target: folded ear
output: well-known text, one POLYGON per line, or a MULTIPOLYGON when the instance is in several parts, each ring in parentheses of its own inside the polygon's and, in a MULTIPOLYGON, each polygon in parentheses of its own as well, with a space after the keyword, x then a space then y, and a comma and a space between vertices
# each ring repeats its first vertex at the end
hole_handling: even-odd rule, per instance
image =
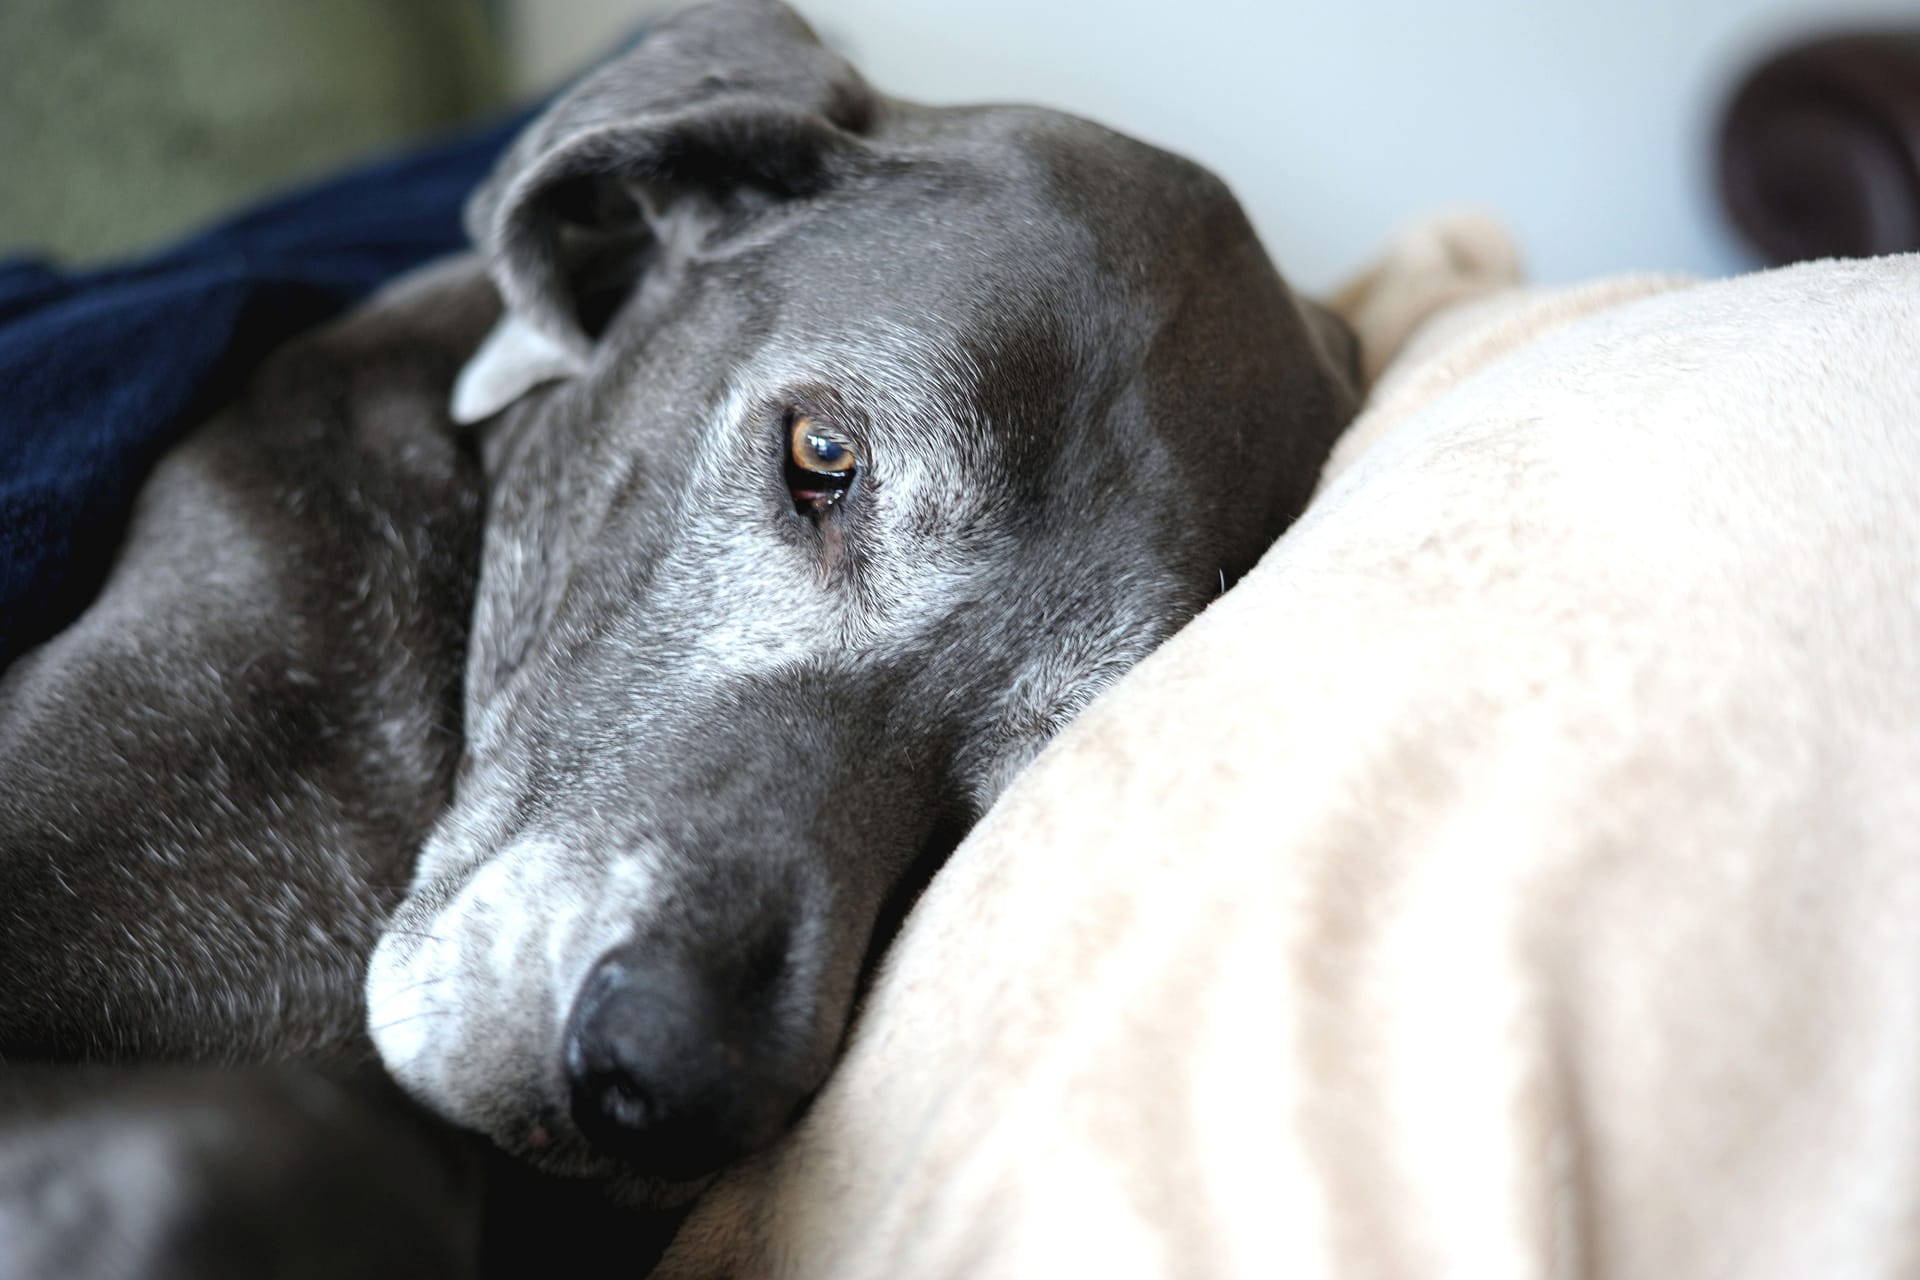
POLYGON ((512 312, 505 314, 464 367, 455 382, 450 403, 451 421, 464 426, 489 418, 539 385, 578 373, 583 363, 579 357, 512 312))
POLYGON ((860 139, 874 108, 874 96, 850 65, 823 47, 795 12, 772 0, 717 0, 658 28, 627 54, 586 77, 523 133, 467 205, 467 225, 507 306, 504 319, 461 376, 452 405, 456 421, 469 422, 489 416, 540 383, 573 375, 585 366, 600 324, 618 307, 607 291, 665 251, 694 251, 723 228, 736 234, 759 206, 819 191, 859 166, 867 153, 860 139), (669 218, 676 229, 671 244, 657 232, 669 218))

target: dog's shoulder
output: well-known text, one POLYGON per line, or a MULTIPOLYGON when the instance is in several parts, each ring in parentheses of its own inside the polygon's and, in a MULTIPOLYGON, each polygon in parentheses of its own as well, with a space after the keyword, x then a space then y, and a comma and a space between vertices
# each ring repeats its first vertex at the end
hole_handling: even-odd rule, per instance
POLYGON ((195 1052, 200 1044, 272 1041, 284 1052, 358 1033, 358 967, 419 839, 445 799, 459 750, 459 691, 482 517, 479 467, 444 409, 459 364, 497 313, 491 287, 472 260, 455 260, 406 278, 353 313, 272 355, 236 398, 161 459, 139 495, 119 557, 98 599, 69 629, 17 663, 0 684, 0 908, 10 995, 0 1010, 0 1049, 68 1056, 195 1052))

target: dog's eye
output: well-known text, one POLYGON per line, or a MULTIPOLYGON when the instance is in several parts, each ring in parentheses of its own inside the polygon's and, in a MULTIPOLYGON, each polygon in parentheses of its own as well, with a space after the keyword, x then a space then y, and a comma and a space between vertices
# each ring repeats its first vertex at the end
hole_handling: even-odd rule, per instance
POLYGON ((830 476, 848 475, 855 469, 856 459, 851 449, 822 432, 813 419, 805 415, 796 415, 790 433, 791 460, 796 467, 807 472, 830 476))
POLYGON ((787 480, 797 511, 819 514, 846 493, 858 470, 858 459, 850 447, 830 434, 827 428, 808 415, 795 413, 791 423, 788 443, 787 480))

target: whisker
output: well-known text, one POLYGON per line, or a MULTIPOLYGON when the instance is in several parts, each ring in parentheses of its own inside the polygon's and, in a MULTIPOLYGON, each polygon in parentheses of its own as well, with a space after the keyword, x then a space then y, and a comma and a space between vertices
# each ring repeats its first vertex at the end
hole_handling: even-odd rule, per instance
POLYGON ((446 938, 434 932, 408 929, 388 926, 383 929, 384 933, 436 942, 445 942, 446 938))
POLYGON ((424 1018, 438 1016, 450 1016, 456 1011, 447 1009, 431 1009, 420 1011, 380 1024, 369 1027, 369 1034, 377 1034, 424 1018))

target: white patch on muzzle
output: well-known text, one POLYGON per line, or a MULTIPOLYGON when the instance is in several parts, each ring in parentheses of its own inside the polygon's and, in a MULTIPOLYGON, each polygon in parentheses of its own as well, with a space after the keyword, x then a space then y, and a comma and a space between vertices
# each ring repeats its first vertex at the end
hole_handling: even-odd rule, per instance
POLYGON ((643 849, 599 858, 532 836, 510 844, 479 865, 452 893, 433 881, 418 884, 373 953, 367 989, 370 1034, 388 1070, 414 1097, 453 1123, 486 1132, 508 1150, 525 1151, 532 1129, 567 1102, 560 1043, 576 993, 598 957, 631 936, 636 924, 648 914, 659 878, 656 858, 643 849))

